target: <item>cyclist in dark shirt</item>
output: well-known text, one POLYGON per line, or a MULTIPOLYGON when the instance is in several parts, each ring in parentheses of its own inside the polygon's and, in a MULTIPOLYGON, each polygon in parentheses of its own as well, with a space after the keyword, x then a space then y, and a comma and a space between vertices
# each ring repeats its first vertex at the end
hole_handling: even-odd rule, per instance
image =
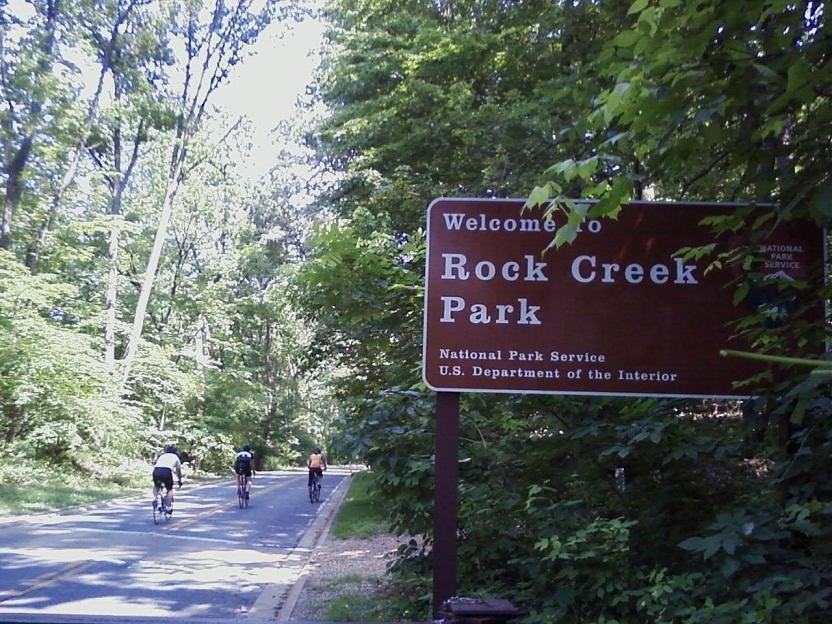
POLYGON ((250 445, 244 445, 235 456, 234 467, 235 472, 238 476, 238 483, 244 484, 245 488, 245 497, 249 500, 251 485, 255 471, 253 467, 254 463, 254 458, 250 445), (245 479, 244 483, 242 480, 245 479))

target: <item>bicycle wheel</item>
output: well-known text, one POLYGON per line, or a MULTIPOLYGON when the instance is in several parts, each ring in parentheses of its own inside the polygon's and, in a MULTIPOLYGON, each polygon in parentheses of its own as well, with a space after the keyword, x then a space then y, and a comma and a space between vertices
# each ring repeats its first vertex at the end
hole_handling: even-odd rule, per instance
POLYGON ((156 488, 154 491, 153 504, 152 502, 153 510, 153 518, 154 524, 158 525, 164 512, 163 503, 164 505, 164 500, 162 496, 160 496, 160 488, 156 488))
POLYGON ((244 485, 238 477, 237 491, 238 497, 238 504, 240 508, 243 508, 245 503, 245 492, 244 485))
POLYGON ((312 490, 313 503, 319 502, 320 498, 321 485, 320 482, 320 477, 316 477, 312 490))

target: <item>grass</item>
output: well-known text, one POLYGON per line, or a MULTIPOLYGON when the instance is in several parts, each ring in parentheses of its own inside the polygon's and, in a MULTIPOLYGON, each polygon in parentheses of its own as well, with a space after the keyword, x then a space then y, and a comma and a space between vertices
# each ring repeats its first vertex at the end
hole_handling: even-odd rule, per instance
POLYGON ((53 472, 39 475, 37 479, 30 482, 3 480, 0 484, 0 515, 18 515, 24 513, 36 513, 83 505, 138 494, 149 490, 148 479, 133 478, 126 480, 110 481, 98 479, 75 473, 53 472))
POLYGON ((338 512, 331 531, 333 536, 340 539, 359 538, 365 538, 390 531, 387 520, 384 506, 372 492, 372 475, 368 472, 361 472, 354 476, 345 500, 338 512))
POLYGON ((366 578, 353 574, 328 579, 322 586, 328 590, 337 589, 338 594, 327 601, 324 609, 320 614, 324 620, 333 621, 368 622, 385 622, 402 621, 401 609, 397 601, 391 600, 387 589, 378 578, 366 578))
POLYGON ((91 504, 150 491, 150 467, 144 462, 122 461, 119 465, 106 467, 99 463, 90 462, 91 469, 81 468, 81 461, 74 465, 35 461, 25 456, 0 456, 0 516, 5 516, 45 512, 91 504))
POLYGON ((332 578, 327 578, 321 581, 321 586, 330 589, 342 586, 346 586, 357 585, 368 580, 378 581, 378 579, 369 579, 357 574, 348 574, 332 578))
MULTIPOLYGON (((406 609, 399 596, 392 591, 389 580, 358 574, 347 574, 322 580, 321 587, 336 594, 321 604, 319 614, 322 620, 358 622, 397 622, 407 620, 403 613, 406 609)), ((360 472, 353 477, 349 490, 339 510, 331 530, 332 536, 339 539, 363 539, 390 531, 384 504, 373 491, 373 475, 368 472, 360 472)))
MULTIPOLYGON (((5 516, 45 512, 97 503, 114 499, 139 495, 150 495, 152 487, 151 477, 152 465, 137 459, 122 460, 118 465, 106 466, 97 463, 91 468, 99 474, 94 476, 80 467, 67 464, 51 464, 44 462, 37 462, 25 457, 4 455, 0 454, 0 517, 5 516)), ((191 485, 213 482, 224 477, 204 471, 197 473, 189 472, 186 467, 184 480, 191 485)), ((88 459, 83 465, 93 465, 88 459)))
POLYGON ((330 601, 323 615, 326 620, 334 621, 371 622, 389 622, 391 614, 387 613, 379 605, 378 600, 373 594, 368 592, 355 591, 340 594, 330 601))

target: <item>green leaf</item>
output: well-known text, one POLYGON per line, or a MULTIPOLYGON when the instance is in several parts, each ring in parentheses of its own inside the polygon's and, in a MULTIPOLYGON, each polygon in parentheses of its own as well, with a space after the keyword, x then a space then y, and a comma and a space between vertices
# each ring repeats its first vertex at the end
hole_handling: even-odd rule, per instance
POLYGON ((803 422, 807 406, 808 406, 808 399, 805 397, 801 397, 797 403, 790 417, 790 422, 796 425, 801 425, 803 422))
POLYGON ((646 8, 649 4, 649 0, 635 0, 628 10, 627 15, 631 15, 640 12, 646 8))
POLYGON ((618 82, 608 94, 606 100, 604 108, 605 114, 605 118, 609 121, 620 113, 625 98, 631 87, 630 83, 626 82, 618 82))
POLYGON ((773 211, 767 211, 762 215, 756 218, 752 225, 752 229, 756 230, 763 226, 766 222, 770 220, 776 216, 776 213, 773 211))
POLYGON ((560 227, 556 232, 554 239, 554 244, 556 248, 559 248, 566 244, 570 244, 577 238, 577 226, 566 224, 560 227))
POLYGON ((820 217, 825 220, 832 218, 832 179, 827 179, 816 191, 813 196, 811 202, 811 207, 812 213, 820 217))
POLYGON ((589 210, 589 218, 598 218, 604 216, 611 218, 616 218, 621 209, 623 203, 629 200, 632 195, 632 182, 621 176, 617 176, 612 182, 607 193, 589 210))
POLYGON ((719 536, 712 536, 704 540, 704 545, 703 558, 708 559, 718 552, 722 546, 722 541, 719 536))
POLYGON ((735 553, 738 542, 735 536, 732 535, 727 537, 722 540, 722 548, 727 554, 732 555, 735 553))
POLYGON ((614 146, 621 141, 628 138, 631 133, 629 132, 618 132, 608 139, 601 144, 603 148, 604 147, 614 146))
POLYGON ((693 551, 698 551, 703 549, 705 544, 705 540, 700 537, 692 537, 684 540, 677 545, 684 550, 693 551))
POLYGON ((630 29, 632 30, 626 30, 616 36, 613 40, 613 45, 621 47, 630 47, 638 41, 641 35, 637 31, 630 29))
POLYGON ((752 67, 763 77, 771 81, 775 81, 780 79, 780 76, 768 66, 758 63, 752 63, 752 67))
POLYGON ((582 189, 581 196, 583 198, 592 198, 596 197, 605 193, 609 190, 609 185, 607 181, 603 181, 595 185, 585 187, 582 189))
POLYGON ((811 68, 804 59, 800 58, 796 62, 789 66, 786 91, 786 95, 793 96, 806 87, 811 75, 811 68))
MULTIPOLYGON (((659 7, 649 7, 642 11, 639 20, 638 24, 640 28, 644 29, 645 25, 648 32, 651 38, 657 33, 660 17, 661 19, 662 11, 659 7)), ((642 41, 649 41, 645 37, 642 41)))
POLYGON ((575 161, 571 158, 559 162, 547 169, 546 174, 562 175, 566 172, 571 169, 575 167, 575 161))
POLYGON ((532 208, 547 203, 551 196, 549 185, 543 186, 536 186, 529 195, 523 208, 532 208))
POLYGON ((735 306, 744 301, 749 291, 750 287, 747 282, 743 282, 735 291, 733 297, 733 303, 735 306))
POLYGON ((577 174, 584 180, 589 180, 598 168, 598 157, 596 156, 577 162, 577 174))

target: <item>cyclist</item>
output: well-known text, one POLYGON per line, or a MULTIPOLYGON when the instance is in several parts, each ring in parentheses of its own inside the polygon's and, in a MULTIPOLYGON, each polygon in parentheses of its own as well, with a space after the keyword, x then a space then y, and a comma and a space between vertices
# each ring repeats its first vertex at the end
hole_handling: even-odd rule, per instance
POLYGON ((153 470, 152 477, 155 488, 163 484, 166 490, 164 511, 172 514, 173 496, 173 474, 176 473, 179 487, 182 485, 182 478, 181 463, 176 446, 172 445, 168 445, 157 459, 153 470))
POLYGON ((234 470, 237 475, 238 483, 242 485, 245 489, 245 498, 249 500, 251 483, 255 472, 253 468, 254 458, 250 445, 247 444, 241 447, 240 451, 236 454, 234 464, 234 470))
POLYGON ((308 489, 310 497, 311 497, 315 474, 322 480, 323 474, 327 467, 326 460, 322 453, 320 448, 315 448, 313 453, 311 453, 307 461, 308 471, 309 469, 308 484, 308 489))

